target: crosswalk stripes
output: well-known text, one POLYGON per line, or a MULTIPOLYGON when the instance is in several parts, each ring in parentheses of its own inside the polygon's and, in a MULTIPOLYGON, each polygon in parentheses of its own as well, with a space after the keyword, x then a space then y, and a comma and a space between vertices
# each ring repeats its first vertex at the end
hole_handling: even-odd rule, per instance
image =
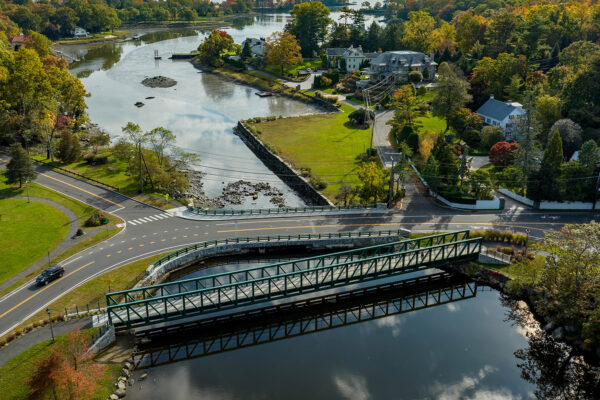
POLYGON ((139 217, 139 218, 127 221, 127 223, 132 225, 134 226, 142 224, 147 223, 158 221, 171 217, 173 217, 174 216, 170 214, 165 212, 165 213, 158 214, 150 216, 143 217, 139 217))

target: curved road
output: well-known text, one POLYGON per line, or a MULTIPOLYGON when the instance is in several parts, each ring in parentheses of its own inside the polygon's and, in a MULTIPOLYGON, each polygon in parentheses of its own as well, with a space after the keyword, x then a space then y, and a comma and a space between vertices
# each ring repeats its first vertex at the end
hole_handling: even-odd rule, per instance
MULTIPOLYGON (((522 231, 529 229, 532 237, 541 237, 545 231, 559 229, 564 223, 589 222, 596 215, 592 213, 554 213, 548 214, 523 207, 507 199, 505 211, 499 212, 462 212, 441 207, 414 191, 401 211, 382 214, 274 217, 257 219, 190 220, 168 215, 166 212, 138 202, 125 196, 42 167, 37 166, 39 174, 36 182, 88 204, 112 213, 126 221, 135 220, 139 223, 127 223, 124 230, 110 239, 75 255, 63 263, 66 273, 63 277, 42 288, 29 283, 0 299, 0 337, 65 293, 92 278, 106 271, 149 256, 174 250, 180 247, 202 241, 229 237, 309 233, 320 233, 403 228, 419 231, 428 231, 491 228, 510 229, 522 231)), ((5 156, 0 156, 0 166, 7 161, 5 156)))

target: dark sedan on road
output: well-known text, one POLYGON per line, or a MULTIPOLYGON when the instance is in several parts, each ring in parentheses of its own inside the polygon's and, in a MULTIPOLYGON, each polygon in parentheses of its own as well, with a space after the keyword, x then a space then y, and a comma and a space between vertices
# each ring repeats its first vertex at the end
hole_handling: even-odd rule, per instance
POLYGON ((59 265, 55 265, 48 268, 41 273, 36 279, 36 284, 39 286, 43 286, 51 281, 59 278, 64 275, 64 268, 59 265))

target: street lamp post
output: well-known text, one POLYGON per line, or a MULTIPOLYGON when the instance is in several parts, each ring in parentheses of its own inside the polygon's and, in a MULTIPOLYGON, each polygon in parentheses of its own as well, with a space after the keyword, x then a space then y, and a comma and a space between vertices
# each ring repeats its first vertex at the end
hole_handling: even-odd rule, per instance
POLYGON ((30 202, 29 190, 28 187, 29 179, 26 179, 26 189, 28 201, 29 204, 30 202))
POLYGON ((49 317, 49 321, 51 332, 52 342, 56 341, 55 340, 53 332, 53 328, 51 316, 51 312, 49 308, 47 308, 46 311, 49 317))
POLYGON ((526 234, 525 251, 526 256, 528 253, 528 243, 530 230, 528 229, 526 229, 526 234))

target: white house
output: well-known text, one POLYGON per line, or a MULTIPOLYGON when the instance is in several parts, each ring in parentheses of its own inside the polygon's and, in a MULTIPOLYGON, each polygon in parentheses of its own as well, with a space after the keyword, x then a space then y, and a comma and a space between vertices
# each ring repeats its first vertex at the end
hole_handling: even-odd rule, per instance
POLYGON ((347 73, 354 70, 359 70, 361 65, 364 61, 373 59, 377 57, 378 53, 363 53, 362 46, 354 47, 352 45, 348 48, 330 48, 326 49, 326 56, 329 62, 337 64, 338 69, 340 65, 339 60, 344 59, 347 73))
POLYGON ((500 126, 506 135, 512 133, 516 127, 516 123, 519 117, 525 114, 526 112, 520 103, 511 101, 504 102, 494 99, 493 94, 476 112, 480 117, 483 123, 494 126, 500 126))
POLYGON ((246 41, 248 41, 250 46, 251 51, 253 55, 262 56, 265 54, 265 45, 266 41, 265 38, 247 38, 246 41))
POLYGON ((80 27, 76 27, 72 32, 72 35, 75 37, 86 37, 88 36, 88 32, 84 29, 80 27))

